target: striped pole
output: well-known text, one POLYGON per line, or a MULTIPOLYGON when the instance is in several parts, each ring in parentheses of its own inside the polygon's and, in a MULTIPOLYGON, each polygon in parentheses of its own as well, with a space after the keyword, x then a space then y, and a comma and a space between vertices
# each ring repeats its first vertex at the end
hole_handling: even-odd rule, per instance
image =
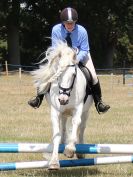
MULTIPOLYGON (((60 167, 71 167, 84 166, 101 165, 114 164, 129 163, 133 163, 133 156, 117 156, 113 157, 100 157, 87 159, 83 159, 75 160, 77 159, 71 160, 60 160, 60 167)), ((0 163, 0 171, 16 170, 19 169, 29 169, 34 168, 32 169, 39 168, 48 168, 49 164, 49 162, 47 161, 34 161, 32 162, 24 162, 8 163, 0 163)))
MULTIPOLYGON (((133 144, 76 144, 76 153, 87 154, 133 154, 133 144)), ((19 144, 11 143, 0 143, 0 153, 46 153, 44 152, 51 153, 54 145, 46 143, 45 144, 41 143, 40 144, 28 143, 17 143, 19 144)), ((65 146, 64 144, 60 144, 59 149, 59 153, 63 153, 65 148, 65 146)))

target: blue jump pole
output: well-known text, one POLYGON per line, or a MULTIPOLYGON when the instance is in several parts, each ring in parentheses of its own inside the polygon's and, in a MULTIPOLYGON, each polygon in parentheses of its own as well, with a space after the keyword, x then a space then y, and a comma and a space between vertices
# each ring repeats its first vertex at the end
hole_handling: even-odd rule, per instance
MULTIPOLYGON (((117 156, 113 157, 100 157, 87 159, 83 159, 75 160, 77 159, 71 160, 60 160, 60 167, 73 167, 86 166, 101 165, 114 164, 129 163, 133 163, 133 156, 117 156)), ((49 162, 47 161, 34 161, 32 162, 24 162, 8 163, 0 163, 0 171, 16 170, 19 169, 27 169, 44 168, 48 168, 49 166, 49 162)))
MULTIPOLYGON (((133 144, 76 144, 76 153, 87 154, 133 154, 133 144)), ((41 144, 33 143, 0 143, 0 153, 46 153, 51 153, 53 149, 53 145, 52 144, 44 143, 46 144, 40 143, 41 144)), ((59 149, 59 153, 63 153, 65 148, 65 146, 64 144, 60 144, 59 149)))

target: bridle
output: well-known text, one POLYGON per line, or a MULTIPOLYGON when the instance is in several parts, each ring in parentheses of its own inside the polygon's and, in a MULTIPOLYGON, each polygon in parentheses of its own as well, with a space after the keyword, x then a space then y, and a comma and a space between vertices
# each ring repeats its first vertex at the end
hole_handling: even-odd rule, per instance
POLYGON ((67 88, 61 87, 59 83, 58 82, 59 88, 59 94, 63 94, 69 96, 70 98, 70 94, 73 88, 75 80, 77 73, 77 65, 69 65, 66 67, 75 67, 75 74, 73 74, 73 80, 71 86, 67 88))

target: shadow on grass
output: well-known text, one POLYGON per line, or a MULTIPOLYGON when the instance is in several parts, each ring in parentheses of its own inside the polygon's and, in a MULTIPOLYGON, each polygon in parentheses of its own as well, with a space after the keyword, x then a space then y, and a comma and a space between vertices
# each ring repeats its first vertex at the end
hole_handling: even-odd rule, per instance
POLYGON ((100 174, 100 171, 95 167, 91 168, 85 167, 81 167, 83 168, 63 168, 57 171, 51 171, 44 169, 30 170, 24 171, 20 170, 17 172, 18 176, 19 177, 23 176, 30 177, 32 176, 37 177, 86 177, 100 174))
MULTIPOLYGON (((122 169, 118 170, 115 171, 115 170, 108 169, 107 171, 102 169, 100 170, 96 167, 81 167, 73 168, 68 167, 70 168, 61 168, 60 170, 56 171, 50 171, 46 169, 29 169, 13 171, 2 172, 0 173, 0 177, 6 176, 7 177, 111 177, 115 176, 120 177, 125 176, 125 174, 122 169)), ((128 168, 132 170, 130 170, 126 172, 126 177, 132 177, 133 172, 132 167, 132 166, 128 168)))

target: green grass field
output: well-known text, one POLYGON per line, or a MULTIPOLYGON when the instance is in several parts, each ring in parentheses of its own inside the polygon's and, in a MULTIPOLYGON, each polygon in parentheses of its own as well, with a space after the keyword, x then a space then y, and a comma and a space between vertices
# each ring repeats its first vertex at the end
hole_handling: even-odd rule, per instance
MULTIPOLYGON (((31 76, 26 74, 22 74, 22 78, 20 80, 18 73, 7 76, 3 74, 0 77, 0 142, 32 142, 51 143, 52 139, 51 138, 52 133, 50 120, 49 109, 46 102, 44 101, 41 107, 35 110, 28 106, 27 102, 30 98, 34 96, 36 91, 33 85, 31 76)), ((90 117, 87 123, 87 127, 85 133, 85 139, 86 143, 120 143, 124 144, 129 143, 133 144, 133 88, 127 84, 123 86, 122 83, 122 76, 99 76, 102 88, 103 95, 103 99, 106 103, 110 104, 111 108, 106 114, 99 115, 96 111, 94 105, 91 109, 90 117)), ((90 167, 63 168, 58 171, 49 171, 46 169, 37 169, 12 171, 4 172, 0 172, 0 177, 91 177, 133 177, 133 164, 115 164, 113 165, 106 165, 90 167)), ((39 160, 43 160, 44 158, 42 154, 0 154, 0 162, 9 162, 39 160)), ((95 157, 95 155, 86 155, 87 158, 91 157, 95 157)), ((65 157, 61 154, 60 157, 62 159, 65 157)), ((129 83, 133 82, 132 80, 128 80, 129 83)), ((46 153, 46 157, 48 156, 46 153)))

